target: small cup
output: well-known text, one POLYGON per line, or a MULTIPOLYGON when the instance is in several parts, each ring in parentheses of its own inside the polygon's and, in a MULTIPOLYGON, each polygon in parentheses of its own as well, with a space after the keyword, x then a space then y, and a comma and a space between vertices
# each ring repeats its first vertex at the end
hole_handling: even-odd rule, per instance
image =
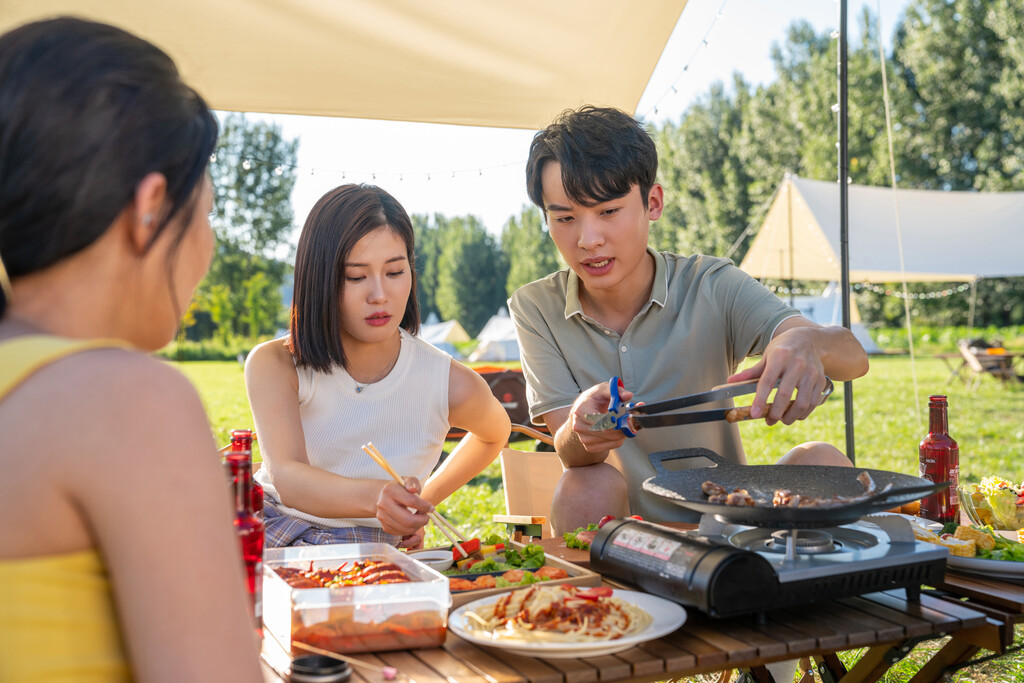
POLYGON ((288 682, 293 683, 341 683, 348 680, 351 676, 351 666, 346 662, 341 661, 322 655, 304 655, 292 659, 288 674, 288 682))

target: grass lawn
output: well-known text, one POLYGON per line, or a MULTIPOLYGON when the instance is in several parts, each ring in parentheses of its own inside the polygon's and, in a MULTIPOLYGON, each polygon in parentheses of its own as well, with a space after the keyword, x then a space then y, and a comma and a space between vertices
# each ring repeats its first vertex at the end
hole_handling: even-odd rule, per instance
MULTIPOLYGON (((912 365, 908 356, 873 356, 869 374, 854 383, 855 456, 858 466, 917 475, 918 469, 918 443, 927 431, 927 403, 929 394, 940 393, 948 395, 950 432, 960 445, 961 480, 978 481, 984 476, 997 475, 1019 483, 1024 477, 1024 386, 1008 387, 987 377, 973 394, 958 380, 947 385, 948 370, 941 360, 922 356, 912 365)), ((845 425, 843 387, 839 385, 830 401, 804 421, 791 426, 779 425, 768 427, 756 420, 740 425, 749 464, 770 464, 800 442, 815 440, 828 441, 845 450, 845 425)), ((231 429, 253 426, 245 394, 242 369, 237 362, 188 362, 176 364, 195 384, 205 405, 218 443, 226 444, 231 429)), ((439 507, 442 513, 469 535, 477 536, 497 529, 490 521, 493 514, 505 511, 499 466, 495 463, 439 507)), ((961 671, 953 680, 998 683, 1024 680, 1024 656, 1017 654, 961 671)), ((888 683, 908 681, 923 660, 926 649, 938 647, 934 642, 923 645, 882 679, 888 683)), ((428 530, 427 545, 445 543, 445 539, 430 526, 428 530)), ((1024 639, 1018 626, 1018 645, 1024 639)))

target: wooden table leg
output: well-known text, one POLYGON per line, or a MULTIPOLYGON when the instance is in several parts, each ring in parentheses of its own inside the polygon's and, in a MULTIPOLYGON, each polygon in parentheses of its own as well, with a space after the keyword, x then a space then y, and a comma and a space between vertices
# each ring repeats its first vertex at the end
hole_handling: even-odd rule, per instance
POLYGON ((889 644, 871 647, 849 671, 840 679, 840 683, 875 683, 880 680, 892 665, 891 651, 900 644, 889 644))
POLYGON ((980 647, 953 637, 949 642, 945 645, 930 659, 924 664, 908 683, 929 683, 942 680, 944 671, 947 667, 968 661, 979 651, 980 647))

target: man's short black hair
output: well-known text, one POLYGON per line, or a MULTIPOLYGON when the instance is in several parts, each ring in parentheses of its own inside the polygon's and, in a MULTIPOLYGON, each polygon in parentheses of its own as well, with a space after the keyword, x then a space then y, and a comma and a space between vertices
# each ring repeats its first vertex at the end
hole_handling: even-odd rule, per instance
POLYGON ((648 192, 656 180, 658 161, 655 143, 643 125, 632 116, 618 109, 586 105, 574 110, 565 110, 554 122, 534 136, 526 168, 528 194, 533 203, 546 212, 543 202, 541 175, 545 164, 552 161, 560 163, 562 181, 566 194, 574 203, 589 206, 626 196, 634 184, 638 186, 646 208, 648 192))

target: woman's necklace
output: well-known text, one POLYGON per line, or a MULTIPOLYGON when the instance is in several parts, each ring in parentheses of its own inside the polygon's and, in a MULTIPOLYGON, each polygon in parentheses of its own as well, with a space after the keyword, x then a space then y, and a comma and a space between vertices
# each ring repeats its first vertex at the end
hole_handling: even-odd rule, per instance
POLYGON ((395 356, 380 374, 368 382, 363 383, 361 384, 353 378, 356 392, 360 393, 369 385, 377 383, 387 375, 394 367, 400 355, 401 347, 399 345, 399 349, 395 356))

